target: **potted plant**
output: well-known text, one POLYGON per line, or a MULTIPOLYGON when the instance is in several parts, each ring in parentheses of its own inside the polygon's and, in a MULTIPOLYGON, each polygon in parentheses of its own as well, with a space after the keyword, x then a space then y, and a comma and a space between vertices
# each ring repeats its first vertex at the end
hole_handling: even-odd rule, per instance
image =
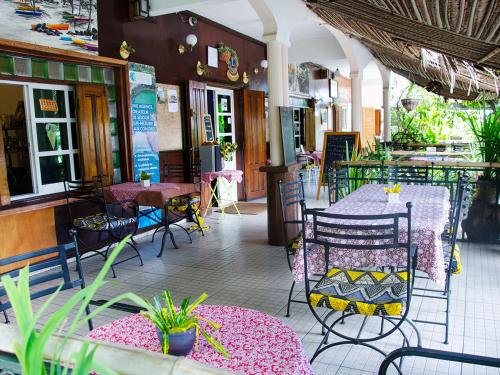
MULTIPOLYGON (((30 298, 29 275, 29 266, 24 267, 15 282, 9 275, 1 277, 2 282, 15 315, 20 334, 20 340, 12 343, 18 362, 22 369, 22 374, 34 375, 43 374, 64 374, 68 372, 67 364, 61 363, 61 357, 66 349, 65 345, 82 325, 113 304, 128 299, 146 310, 147 306, 143 299, 132 293, 126 293, 112 299, 101 306, 97 307, 86 317, 85 310, 89 305, 97 290, 105 284, 105 276, 130 237, 126 236, 113 250, 93 282, 71 296, 64 305, 48 316, 43 325, 39 327, 42 316, 47 310, 61 290, 62 285, 51 295, 47 299, 35 314, 30 298), (48 361, 44 356, 45 348, 50 347, 49 338, 59 332, 65 332, 62 340, 55 348, 52 356, 48 361), (72 311, 77 311, 73 315, 72 311)), ((77 352, 73 353, 74 360, 70 367, 73 374, 87 374, 95 371, 101 374, 110 374, 114 373, 95 362, 94 357, 97 346, 85 341, 77 352)))
POLYGON ((407 89, 406 98, 400 100, 402 106, 408 111, 412 111, 416 109, 420 102, 420 98, 414 97, 413 96, 415 85, 412 81, 407 89))
POLYGON ((150 183, 151 175, 148 174, 144 171, 143 170, 140 174, 140 182, 143 187, 150 187, 150 183))
POLYGON ((224 43, 220 42, 218 46, 219 57, 222 62, 228 63, 228 61, 232 58, 230 57, 236 56, 236 51, 232 48, 228 46, 224 45, 224 43))
POLYGON ((400 201, 399 199, 401 188, 399 184, 396 184, 391 187, 384 187, 384 190, 386 194, 388 203, 397 203, 400 201))
MULTIPOLYGON (((467 239, 485 242, 497 242, 500 234, 500 208, 498 204, 498 191, 500 188, 500 174, 498 169, 486 168, 477 181, 477 191, 469 209, 467 218, 462 222, 462 226, 467 235, 467 239)), ((489 113, 483 112, 481 117, 471 114, 465 116, 476 141, 474 144, 478 152, 482 162, 492 163, 496 163, 500 162, 500 111, 496 109, 489 113)))
POLYGON ((164 303, 162 304, 158 298, 154 297, 152 303, 147 302, 148 306, 148 311, 140 313, 156 326, 158 338, 161 344, 163 353, 178 356, 183 356, 189 354, 194 346, 197 351, 199 335, 199 331, 203 335, 207 342, 223 355, 228 358, 230 358, 229 354, 223 346, 199 325, 200 321, 205 321, 215 331, 221 327, 217 323, 210 321, 196 314, 195 308, 203 302, 208 296, 205 292, 194 302, 190 305, 190 298, 185 298, 181 303, 180 308, 175 308, 169 291, 164 291, 164 303))

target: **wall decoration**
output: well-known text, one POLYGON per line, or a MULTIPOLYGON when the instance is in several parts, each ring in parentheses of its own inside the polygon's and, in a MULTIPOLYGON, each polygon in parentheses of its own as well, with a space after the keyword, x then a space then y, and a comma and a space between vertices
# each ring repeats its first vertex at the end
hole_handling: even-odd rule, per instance
POLYGON ((98 54, 97 0, 31 0, 29 1, 0 1, 0 24, 4 25, 0 30, 0 38, 32 43, 52 47, 98 54))
POLYGON ((126 41, 123 41, 120 46, 119 51, 120 56, 125 60, 127 60, 131 54, 135 53, 135 49, 128 45, 126 41))
POLYGON ((203 117, 204 128, 205 142, 211 142, 211 143, 215 141, 212 123, 212 118, 210 114, 205 114, 203 117))
POLYGON ((230 58, 228 62, 228 66, 227 77, 232 81, 238 81, 239 77, 239 74, 238 69, 239 63, 237 55, 235 55, 230 58))
POLYGON ((140 172, 144 172, 151 175, 151 182, 160 182, 159 165, 159 150, 157 141, 158 135, 158 130, 156 113, 157 109, 157 101, 155 75, 155 67, 134 63, 129 63, 129 75, 131 91, 132 136, 134 169, 134 180, 139 181, 140 172))
POLYGON ((167 92, 168 100, 168 111, 172 113, 178 112, 179 110, 179 99, 177 90, 173 89, 169 89, 167 92))
POLYGON ((209 67, 218 68, 218 52, 217 48, 211 47, 212 46, 207 46, 207 64, 209 67))
POLYGON ((309 95, 310 91, 310 71, 309 66, 306 62, 301 64, 289 64, 288 68, 289 90, 290 93, 296 93, 309 95))
POLYGON ((209 68, 207 64, 203 64, 199 61, 198 60, 196 67, 196 71, 197 75, 201 77, 202 76, 206 75, 208 72, 208 70, 209 68))
POLYGON ((249 82, 249 78, 246 72, 243 73, 243 78, 242 80, 245 85, 247 85, 249 82))
POLYGON ((157 98, 157 102, 161 104, 163 104, 166 102, 165 97, 165 91, 163 87, 158 85, 157 84, 156 92, 157 98))

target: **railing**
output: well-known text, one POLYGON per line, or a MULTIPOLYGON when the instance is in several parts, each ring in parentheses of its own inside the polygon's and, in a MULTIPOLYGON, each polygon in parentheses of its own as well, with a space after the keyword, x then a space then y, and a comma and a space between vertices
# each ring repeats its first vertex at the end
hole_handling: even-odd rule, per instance
POLYGON ((409 356, 420 357, 470 364, 481 366, 493 367, 500 368, 500 359, 498 358, 489 357, 446 351, 413 347, 403 347, 392 352, 384 359, 379 368, 378 375, 385 375, 392 362, 400 358, 409 356))

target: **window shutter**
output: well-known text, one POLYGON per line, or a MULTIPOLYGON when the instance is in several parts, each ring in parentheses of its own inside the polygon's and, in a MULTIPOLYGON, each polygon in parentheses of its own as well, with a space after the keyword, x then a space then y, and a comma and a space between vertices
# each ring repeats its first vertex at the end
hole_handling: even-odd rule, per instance
POLYGON ((10 204, 10 193, 8 185, 7 170, 5 155, 4 143, 2 134, 0 134, 0 205, 6 205, 10 204))
POLYGON ((82 180, 89 181, 96 176, 105 176, 105 183, 111 184, 113 180, 113 167, 112 152, 111 133, 109 117, 108 100, 104 86, 96 85, 76 85, 76 95, 78 106, 79 150, 82 175, 82 180))
POLYGON ((316 148, 316 139, 315 120, 315 116, 313 108, 305 108, 305 135, 306 151, 314 151, 316 148))

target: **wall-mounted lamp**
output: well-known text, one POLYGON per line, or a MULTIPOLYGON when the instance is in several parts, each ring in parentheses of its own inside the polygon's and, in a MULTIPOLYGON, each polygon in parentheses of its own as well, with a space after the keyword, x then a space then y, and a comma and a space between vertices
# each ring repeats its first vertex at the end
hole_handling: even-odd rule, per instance
MULTIPOLYGON (((186 44, 190 47, 190 51, 192 51, 194 46, 197 44, 197 39, 196 35, 192 34, 190 34, 186 36, 186 44)), ((179 54, 181 55, 185 53, 186 49, 184 45, 183 44, 179 44, 178 49, 179 54)))
POLYGON ((336 68, 335 72, 334 70, 334 77, 336 77, 341 76, 341 72, 340 72, 339 68, 336 68))
MULTIPOLYGON (((260 63, 260 67, 264 73, 267 70, 268 66, 268 61, 264 59, 260 63)), ((253 72, 254 70, 254 74, 258 74, 259 72, 259 67, 254 67, 253 72)))
POLYGON ((129 0, 128 5, 129 3, 129 17, 131 20, 148 19, 150 16, 149 12, 150 10, 150 4, 149 0, 129 0))

